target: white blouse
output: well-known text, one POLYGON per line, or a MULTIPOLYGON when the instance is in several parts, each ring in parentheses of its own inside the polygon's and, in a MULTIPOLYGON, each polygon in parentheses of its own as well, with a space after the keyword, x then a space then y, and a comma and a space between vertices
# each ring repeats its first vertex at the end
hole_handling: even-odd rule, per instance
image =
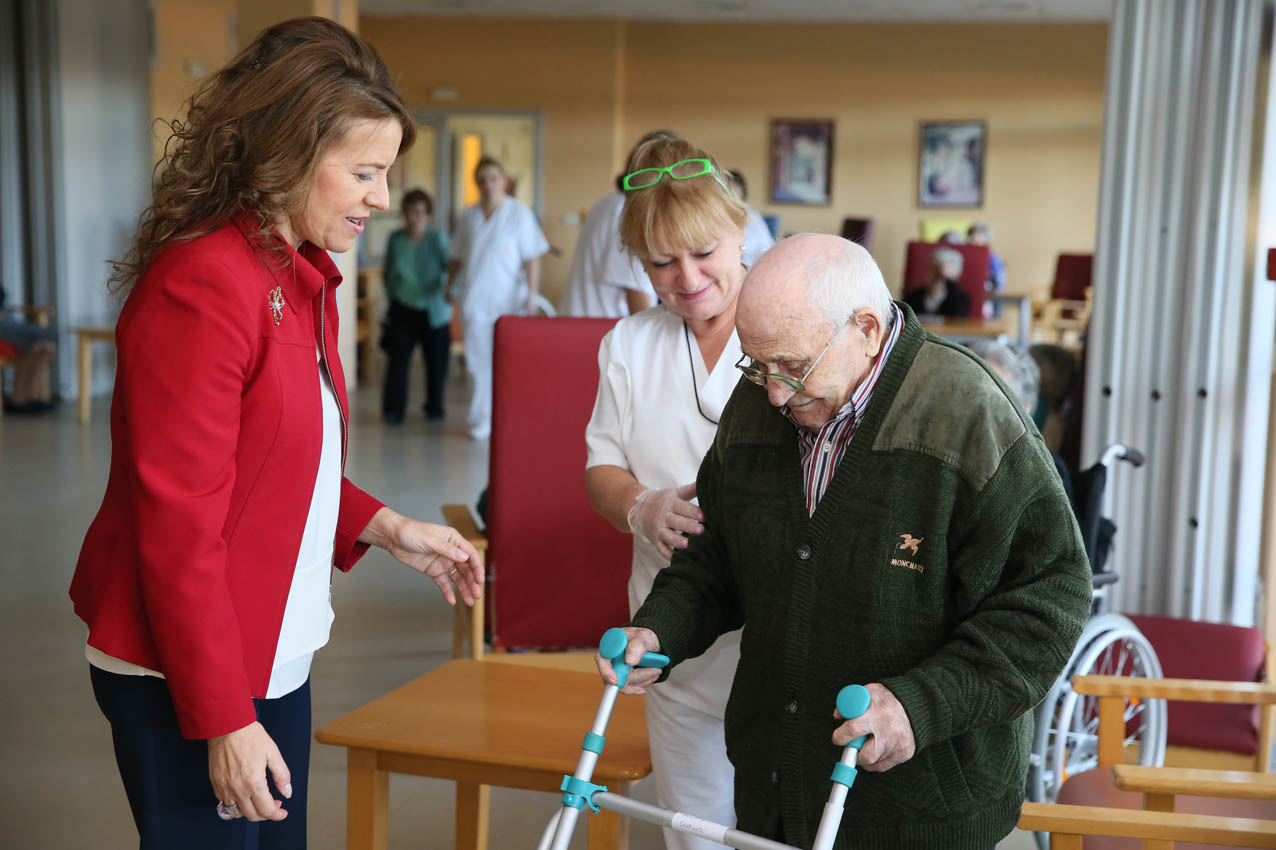
MULTIPOLYGON (((308 677, 314 653, 327 643, 333 616, 330 591, 335 535, 339 510, 341 477, 341 422, 335 392, 316 349, 321 388, 322 428, 321 453, 310 507, 287 600, 266 698, 272 699, 284 696, 302 686, 308 677)), ((162 673, 109 655, 86 643, 85 655, 90 664, 108 672, 126 675, 146 675, 164 678, 162 673)))
MULTIPOLYGON (((600 382, 594 410, 586 431, 588 452, 587 467, 614 465, 628 470, 645 487, 661 489, 692 483, 716 433, 718 419, 740 376, 734 365, 742 353, 734 330, 712 371, 707 370, 694 336, 684 330, 683 319, 662 305, 621 320, 603 339, 599 353, 600 382)), ((740 631, 723 634, 705 654, 681 663, 661 686, 663 694, 707 714, 722 718, 739 657, 740 631)), ((650 591, 657 572, 667 564, 654 545, 634 536, 632 570, 629 585, 630 612, 636 611, 650 591)))

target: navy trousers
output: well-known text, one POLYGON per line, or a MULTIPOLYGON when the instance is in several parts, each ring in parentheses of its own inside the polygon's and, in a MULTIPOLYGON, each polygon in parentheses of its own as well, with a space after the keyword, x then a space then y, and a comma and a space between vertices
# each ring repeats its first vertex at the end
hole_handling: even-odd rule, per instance
POLYGON ((110 723, 117 763, 139 834, 141 850, 303 850, 306 846, 306 805, 311 729, 310 683, 278 699, 254 700, 258 720, 277 745, 290 772, 293 796, 288 800, 269 782, 274 798, 283 800, 288 816, 282 821, 252 823, 243 818, 223 822, 216 813, 217 798, 209 780, 207 742, 183 739, 166 682, 156 677, 113 674, 91 666, 91 678, 98 705, 110 723))

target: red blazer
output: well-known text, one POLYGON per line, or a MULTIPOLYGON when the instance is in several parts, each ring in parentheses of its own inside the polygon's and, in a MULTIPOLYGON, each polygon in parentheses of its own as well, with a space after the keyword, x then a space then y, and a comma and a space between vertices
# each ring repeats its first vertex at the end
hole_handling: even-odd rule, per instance
MULTIPOLYGON (((285 605, 316 478, 322 441, 322 418, 317 344, 321 338, 342 415, 342 462, 344 470, 348 408, 344 377, 337 353, 336 267, 324 251, 305 243, 289 267, 271 270, 269 256, 254 248, 242 218, 211 234, 164 250, 129 295, 116 327, 118 369, 111 409, 112 458, 104 501, 85 538, 70 590, 76 612, 89 626, 89 643, 107 654, 165 673, 184 737, 206 738, 230 732, 256 720, 251 698, 266 694, 285 605)), ((382 504, 343 479, 333 562, 344 571, 350 569, 368 547, 356 539, 382 504)))

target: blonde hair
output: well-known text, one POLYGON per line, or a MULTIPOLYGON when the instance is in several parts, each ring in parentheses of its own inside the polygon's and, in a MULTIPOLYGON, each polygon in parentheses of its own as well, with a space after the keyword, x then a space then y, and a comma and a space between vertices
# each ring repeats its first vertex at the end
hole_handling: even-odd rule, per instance
POLYGON ((656 186, 626 192, 620 223, 621 245, 631 254, 641 259, 704 247, 716 243, 725 229, 743 230, 748 220, 748 210, 725 184, 725 176, 708 153, 685 140, 670 138, 657 138, 642 144, 629 161, 631 170, 665 167, 686 159, 707 158, 712 162, 718 174, 676 181, 666 174, 656 186))

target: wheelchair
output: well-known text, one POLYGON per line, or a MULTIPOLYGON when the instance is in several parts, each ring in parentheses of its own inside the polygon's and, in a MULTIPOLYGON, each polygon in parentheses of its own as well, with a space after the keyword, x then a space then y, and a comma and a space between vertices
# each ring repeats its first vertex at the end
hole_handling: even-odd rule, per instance
MULTIPOLYGON (((1111 465, 1123 461, 1137 468, 1145 462, 1142 453, 1121 444, 1112 444, 1105 449, 1096 465, 1074 476, 1063 476, 1079 525, 1093 572, 1094 598, 1092 614, 1065 668, 1035 712, 1035 728, 1026 792, 1032 802, 1055 803, 1060 787, 1069 776, 1097 767, 1098 699, 1074 693, 1071 683, 1074 676, 1103 675, 1161 678, 1163 674, 1154 649, 1132 621, 1120 614, 1106 611, 1108 590, 1118 576, 1107 568, 1116 528, 1101 512, 1102 497, 1111 465)), ((1127 760, 1148 766, 1161 766, 1165 755, 1167 725, 1165 700, 1130 700, 1125 709, 1127 760)), ((1045 833, 1035 833, 1039 848, 1047 850, 1049 838, 1045 833)))

